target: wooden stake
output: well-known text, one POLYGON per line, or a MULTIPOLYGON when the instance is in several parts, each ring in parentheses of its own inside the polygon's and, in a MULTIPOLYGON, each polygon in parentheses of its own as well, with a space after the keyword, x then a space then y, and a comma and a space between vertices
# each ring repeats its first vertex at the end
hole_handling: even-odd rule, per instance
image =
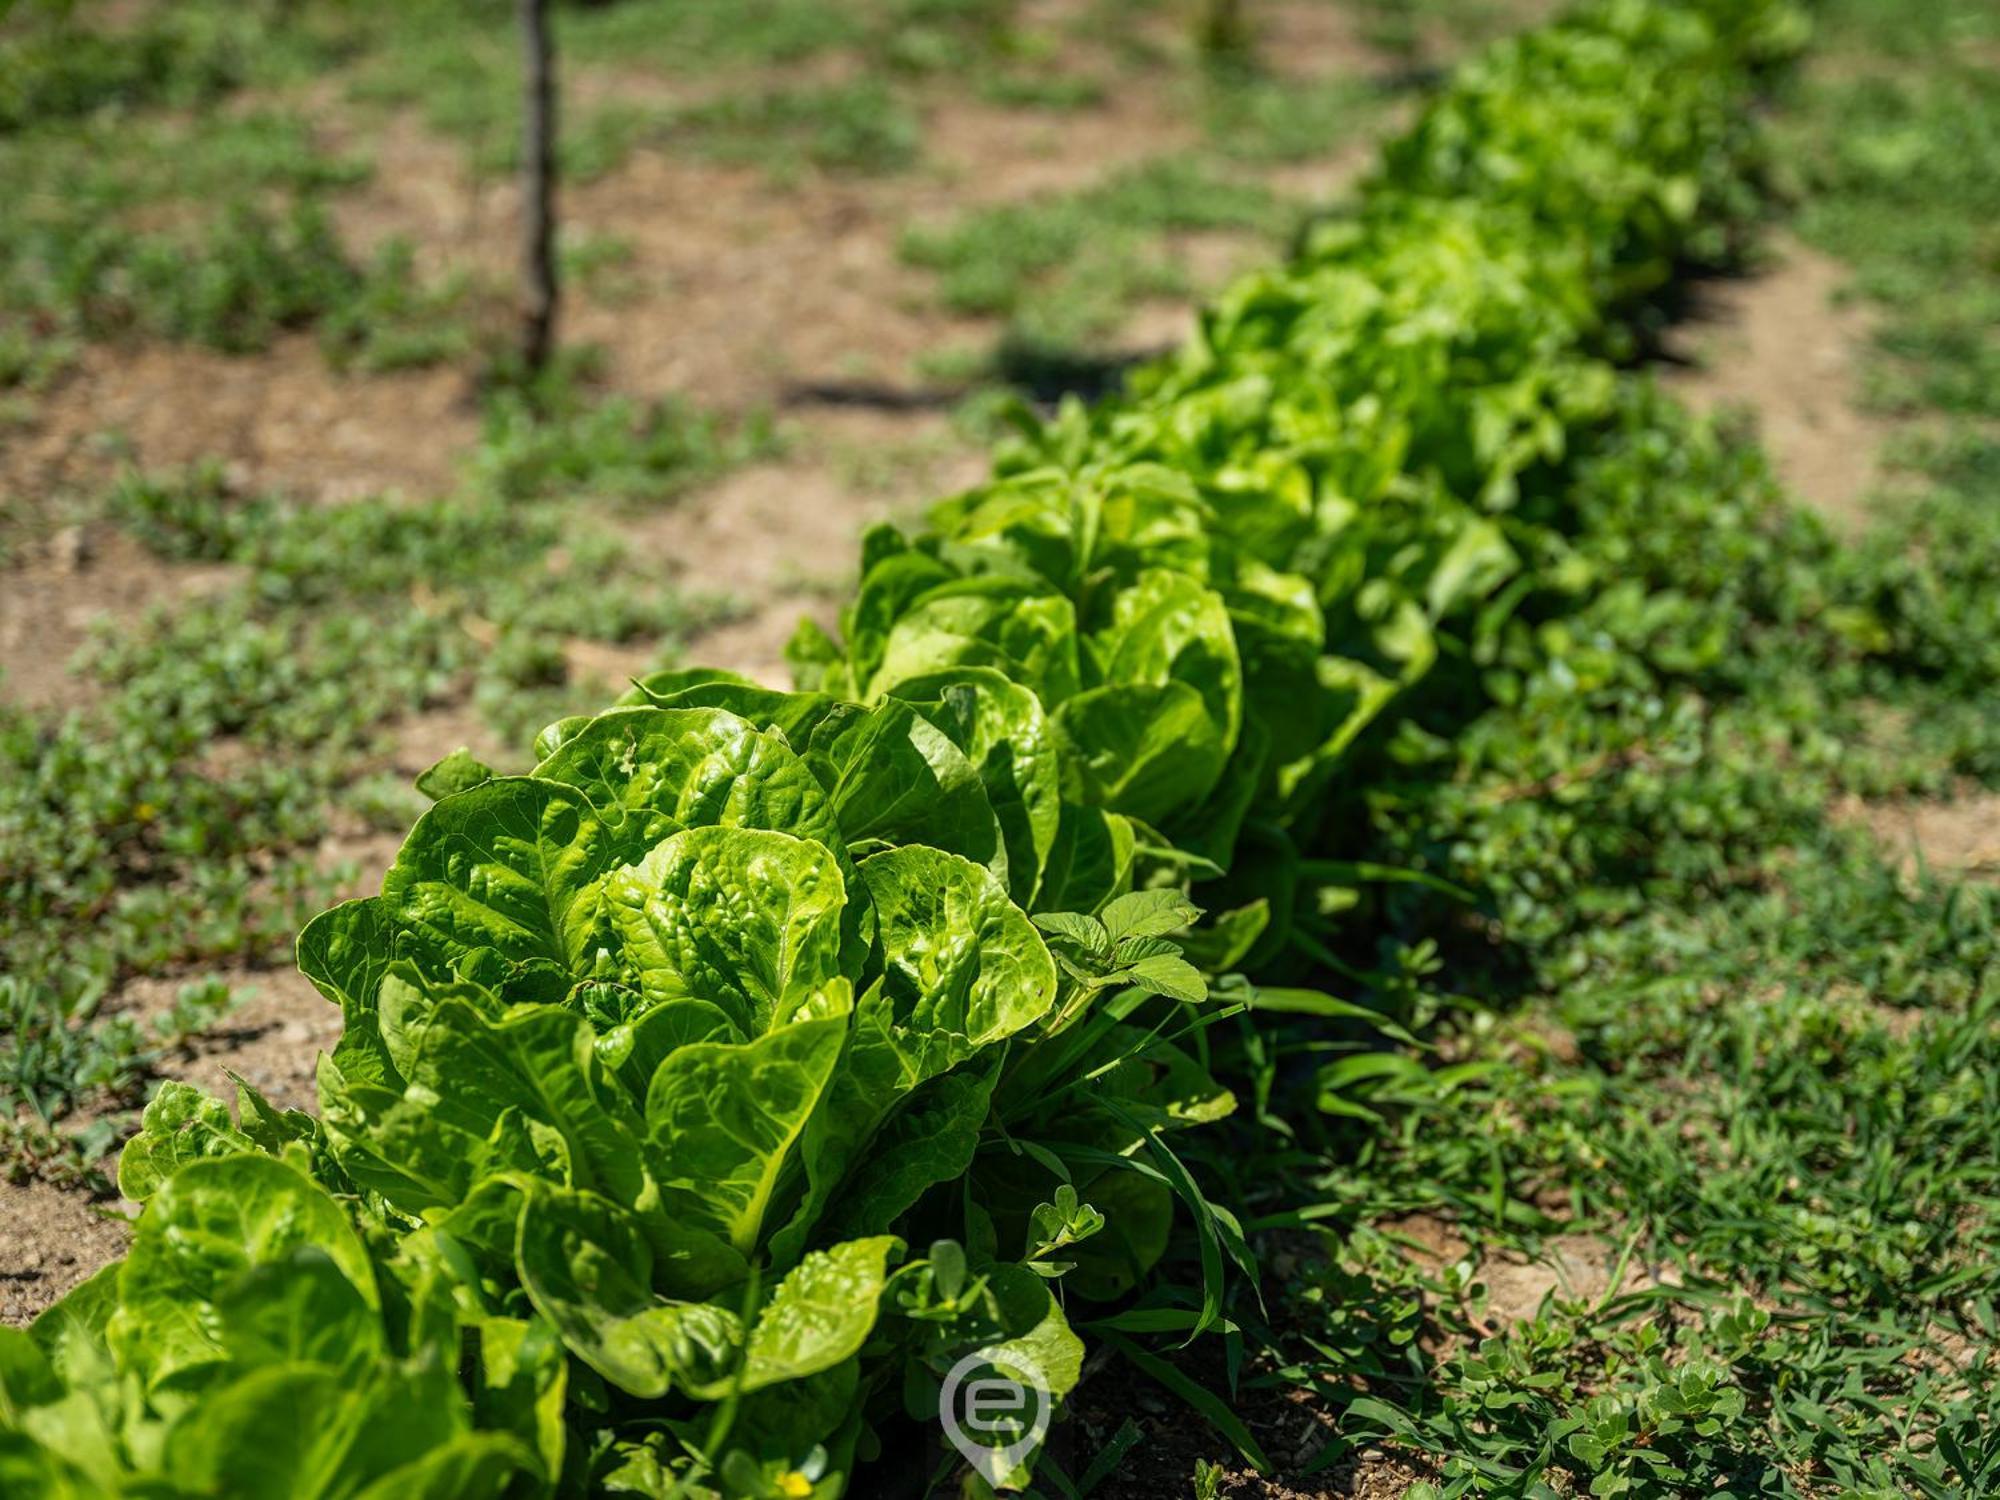
POLYGON ((559 296, 555 255, 555 159, 556 106, 553 49, 548 22, 548 0, 518 0, 524 67, 524 123, 522 169, 522 209, 524 286, 522 354, 526 372, 532 376, 544 370, 552 350, 559 296))

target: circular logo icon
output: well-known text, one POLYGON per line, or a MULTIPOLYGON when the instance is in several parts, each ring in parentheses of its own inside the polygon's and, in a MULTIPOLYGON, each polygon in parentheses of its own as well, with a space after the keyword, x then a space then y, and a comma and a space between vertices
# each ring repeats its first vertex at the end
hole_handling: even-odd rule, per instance
POLYGON ((999 1488, 1044 1441, 1052 1418, 1053 1400, 1046 1375, 1032 1357, 1018 1351, 988 1348, 974 1351, 958 1360, 945 1375, 940 1393, 939 1416, 946 1436, 968 1464, 990 1484, 999 1488))

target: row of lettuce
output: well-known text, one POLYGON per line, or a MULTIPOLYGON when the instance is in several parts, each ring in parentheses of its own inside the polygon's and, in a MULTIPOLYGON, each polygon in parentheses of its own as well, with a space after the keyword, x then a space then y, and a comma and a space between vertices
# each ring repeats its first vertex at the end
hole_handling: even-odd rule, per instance
MULTIPOLYGON (((1348 1016, 1353 1008, 1311 987, 1390 871, 1340 857, 1357 809, 1418 724, 1489 701, 1492 665, 1618 584, 1574 539, 1577 465, 1639 417, 1613 366, 1643 338, 1650 299, 1688 262, 1726 258, 1759 202, 1760 153, 1748 106, 1760 72, 1797 48, 1800 20, 1786 4, 1599 0, 1470 62, 1387 151, 1356 212, 1310 232, 1292 263, 1230 288, 1180 354, 1140 372, 1119 399, 1023 426, 986 485, 939 506, 922 535, 874 531, 837 637, 802 627, 790 694, 710 671, 662 673, 602 714, 549 726, 529 776, 497 776, 461 755, 426 777, 435 797, 373 899, 328 911, 301 934, 300 964, 346 1022, 320 1072, 318 1117, 166 1085, 121 1160, 120 1187, 143 1206, 131 1250, 24 1331, 0 1330, 0 1490, 11 1496, 839 1495, 898 1421, 933 1422, 942 1381, 986 1370, 1031 1379, 1060 1401, 1082 1372, 1085 1334, 1192 1338, 1218 1322, 1226 1274, 1257 1277, 1251 1245, 1193 1179, 1173 1138, 1235 1108, 1210 1066, 1209 1027, 1231 1015, 1348 1016), (1196 1246, 1199 1303, 1132 1302, 1177 1231, 1196 1246)), ((1029 1456, 986 1465, 996 1486, 1025 1480, 1029 1456)))

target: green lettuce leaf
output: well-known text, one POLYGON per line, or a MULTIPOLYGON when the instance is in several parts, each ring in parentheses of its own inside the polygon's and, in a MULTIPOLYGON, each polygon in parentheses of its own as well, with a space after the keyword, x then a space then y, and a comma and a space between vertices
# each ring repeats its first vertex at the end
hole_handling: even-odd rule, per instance
POLYGON ((848 895, 838 862, 828 847, 778 832, 705 826, 676 834, 609 881, 611 922, 622 942, 621 963, 643 995, 653 1001, 699 998, 719 1008, 742 1033, 754 1036, 791 1021, 813 1006, 823 1006, 842 969, 843 923, 848 895))
POLYGON ((428 975, 449 979, 476 950, 490 950, 501 962, 544 977, 532 998, 558 999, 572 980, 588 974, 601 941, 601 881, 614 866, 618 847, 583 794, 572 788, 531 777, 501 777, 440 800, 419 820, 384 879, 380 914, 397 932, 396 955, 416 961, 428 975))
POLYGON ((808 1121, 821 1102, 842 1052, 848 1020, 842 1015, 785 1026, 742 1044, 696 1043, 668 1054, 653 1077, 646 1099, 647 1143, 664 1205, 683 1224, 713 1230, 747 1257, 760 1243, 766 1218, 790 1181, 804 1169, 796 1154, 808 1121))
MULTIPOLYGON (((282 1298, 284 1289, 258 1269, 281 1261, 297 1267, 317 1258, 346 1285, 356 1309, 371 1311, 380 1306, 370 1259, 342 1209, 320 1188, 287 1164, 263 1155, 245 1154, 189 1162, 157 1189, 140 1221, 118 1281, 118 1308, 108 1321, 106 1337, 121 1366, 142 1372, 149 1389, 195 1366, 232 1359, 231 1343, 250 1336, 243 1329, 268 1317, 254 1291, 282 1298)), ((324 1310, 338 1304, 342 1295, 322 1277, 318 1286, 300 1293, 308 1305, 324 1310)), ((256 1339, 271 1338, 268 1326, 256 1339)))

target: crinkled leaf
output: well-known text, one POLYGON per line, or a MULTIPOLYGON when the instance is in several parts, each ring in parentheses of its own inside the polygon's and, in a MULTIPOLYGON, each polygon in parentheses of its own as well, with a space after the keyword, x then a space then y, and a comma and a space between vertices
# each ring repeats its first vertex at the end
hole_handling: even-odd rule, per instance
POLYGON ((369 1309, 378 1306, 373 1269, 343 1210, 325 1192, 288 1165, 264 1155, 246 1154, 189 1162, 157 1189, 141 1219, 118 1283, 119 1307, 109 1323, 108 1337, 123 1366, 142 1371, 153 1386, 185 1368, 228 1357, 221 1304, 258 1265, 287 1259, 302 1246, 323 1254, 369 1309))
POLYGON ((656 673, 638 686, 644 700, 662 708, 722 710, 738 716, 796 749, 804 748, 817 725, 840 708, 841 700, 824 692, 789 692, 761 686, 729 674, 711 674, 698 681, 683 681, 700 673, 656 673))
POLYGON ((841 975, 843 918, 848 895, 837 860, 826 846, 778 832, 705 826, 676 834, 608 883, 612 921, 622 942, 622 963, 649 1000, 702 999, 718 1007, 748 1036, 791 1021, 841 975))
POLYGON ((889 629, 867 684, 868 697, 877 697, 899 683, 942 669, 970 666, 994 668, 1031 691, 1045 704, 1057 704, 1075 692, 1080 682, 1075 611, 1069 599, 1039 580, 991 574, 951 580, 925 592, 900 613, 889 629))
POLYGON ((762 732, 745 719, 718 708, 629 707, 605 711, 577 730, 536 769, 535 776, 575 787, 593 804, 628 859, 635 860, 668 836, 687 828, 721 826, 777 830, 838 849, 841 836, 830 803, 811 772, 781 737, 762 732))
POLYGON ((375 1008, 378 986, 394 958, 393 927, 385 907, 377 898, 346 902, 316 916, 301 930, 296 947, 297 965, 325 997, 339 1005, 348 1021, 375 1008))
POLYGON ((1052 848, 1035 905, 1038 910, 1092 913, 1130 882, 1134 851, 1134 834, 1130 820, 1099 808, 1067 800, 1063 805, 1056 843, 1052 848))
POLYGON ((702 1302, 664 1299, 655 1293, 653 1257, 647 1236, 637 1221, 598 1195, 536 1183, 524 1185, 517 1240, 517 1272, 537 1311, 547 1318, 572 1353, 623 1391, 648 1399, 664 1396, 669 1389, 698 1390, 729 1366, 742 1336, 735 1315, 702 1302))
POLYGON ((875 1326, 890 1258, 899 1252, 903 1243, 894 1236, 881 1235, 847 1242, 808 1255, 780 1282, 754 1322, 739 1371, 697 1393, 714 1400, 733 1391, 750 1392, 830 1370, 859 1351, 875 1326))
POLYGON ((646 1119, 650 1157, 666 1210, 685 1225, 713 1230, 747 1256, 758 1246, 772 1204, 802 1168, 796 1152, 808 1119, 819 1104, 841 1054, 847 1023, 845 1015, 788 1025, 739 1045, 699 1043, 673 1051, 662 1061, 646 1096, 646 1119))
POLYGON ((816 725, 805 750, 806 759, 830 796, 846 847, 857 855, 886 845, 923 844, 961 855, 1007 879, 1008 857, 1004 834, 979 773, 965 752, 907 703, 890 699, 867 709, 845 704, 816 725))
POLYGON ((383 881, 382 912, 398 933, 397 955, 414 959, 429 975, 448 978, 473 951, 487 949, 509 965, 544 965, 551 971, 585 977, 600 938, 601 881, 612 865, 614 844, 588 801, 574 789, 534 778, 502 777, 439 801, 416 825, 383 881))
POLYGON ((911 703, 962 750, 976 768, 1006 839, 1010 892, 1024 905, 1032 900, 1060 822, 1061 783, 1053 731, 1035 694, 988 668, 966 667, 931 673, 890 685, 890 695, 911 703))
POLYGON ((1219 780, 1228 757, 1229 740, 1197 690, 1184 682, 1170 681, 1163 684, 1118 684, 1092 689, 1068 700, 1057 710, 1056 721, 1070 752, 1065 762, 1065 796, 1151 823, 1163 823, 1198 806, 1219 780))
POLYGON ((742 1043, 744 1036, 722 1009, 705 1001, 689 999, 661 1003, 598 1034, 595 1047, 598 1058, 617 1075, 627 1094, 641 1105, 655 1073, 669 1053, 698 1042, 742 1043))
POLYGON ((1053 1002, 1057 982, 1053 962, 1037 930, 989 873, 957 856, 921 846, 905 846, 863 860, 859 870, 874 902, 886 969, 885 984, 908 1054, 919 1059, 918 1076, 929 1076, 1039 1019, 1053 1002))
POLYGON ((383 1041, 406 1085, 387 1116, 371 1122, 373 1142, 391 1160, 425 1164, 427 1177, 452 1183, 456 1202, 483 1171, 526 1167, 518 1143, 531 1142, 538 1172, 579 1187, 598 1189, 627 1209, 641 1209, 654 1196, 639 1152, 639 1123, 634 1113, 609 1107, 616 1093, 602 1085, 589 1029, 576 1014, 559 1006, 518 1006, 496 1017, 469 986, 439 989, 393 974, 382 986, 383 1041), (512 1135, 499 1133, 511 1112, 517 1127, 512 1135))
POLYGON ((233 1124, 227 1105, 197 1087, 167 1079, 143 1111, 140 1132, 127 1141, 120 1155, 117 1174, 120 1193, 135 1202, 144 1202, 184 1162, 256 1150, 256 1144, 233 1124))
POLYGON ((1233 631, 1222 596, 1185 573, 1157 567, 1141 574, 1135 583, 1115 596, 1111 626, 1095 644, 1102 663, 1104 683, 1159 685, 1180 681, 1198 691, 1216 728, 1225 754, 1234 748, 1241 718, 1242 674, 1233 631))
POLYGON ((922 1084, 874 1136, 843 1183, 836 1209, 824 1228, 827 1237, 844 1238, 885 1231, 933 1185, 958 1179, 970 1169, 990 1107, 996 1072, 989 1068, 966 1067, 922 1084))

